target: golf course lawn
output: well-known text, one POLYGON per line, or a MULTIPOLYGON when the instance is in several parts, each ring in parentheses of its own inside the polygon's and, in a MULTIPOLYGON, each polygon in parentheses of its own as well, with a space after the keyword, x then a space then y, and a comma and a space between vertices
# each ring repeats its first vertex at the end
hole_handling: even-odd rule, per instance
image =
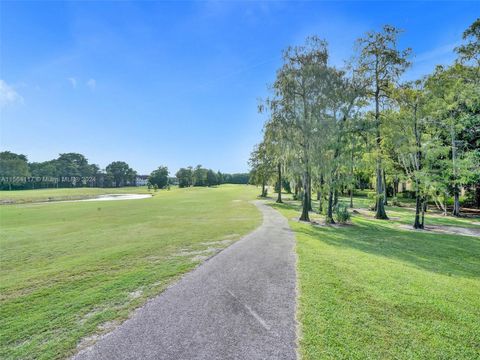
MULTIPOLYGON (((387 207, 387 214, 396 220, 376 220, 360 214, 353 216, 351 225, 337 227, 313 225, 296 221, 300 212, 298 202, 288 201, 282 205, 272 205, 288 218, 297 240, 299 290, 300 354, 304 360, 317 359, 480 359, 480 238, 467 236, 416 232, 398 228, 399 224, 413 224, 413 211, 409 209, 387 207)), ((479 227, 471 223, 480 221, 427 215, 426 224, 479 227)), ((364 199, 355 199, 355 206, 366 206, 364 199)), ((318 219, 325 217, 317 215, 318 219)))
MULTIPOLYGON (((261 221, 261 214, 249 201, 257 195, 257 188, 243 185, 224 185, 216 188, 195 188, 163 190, 154 193, 154 198, 138 200, 42 203, 0 206, 1 269, 0 274, 1 304, 0 321, 1 359, 62 359, 74 353, 83 338, 83 346, 88 345, 88 336, 109 331, 136 308, 215 252, 257 227, 261 221)), ((69 198, 82 195, 92 195, 92 190, 99 190, 103 193, 112 193, 112 189, 56 189, 11 192, 19 202, 51 197, 69 198)), ((133 188, 121 189, 126 193, 138 192, 133 188)), ((0 192, 0 198, 6 198, 6 192, 0 192)))

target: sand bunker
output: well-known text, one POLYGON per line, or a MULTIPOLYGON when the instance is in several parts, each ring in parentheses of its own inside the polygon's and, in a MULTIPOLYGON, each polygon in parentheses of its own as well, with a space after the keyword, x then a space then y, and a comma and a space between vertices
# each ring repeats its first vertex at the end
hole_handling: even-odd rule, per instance
MULTIPOLYGON (((356 208, 352 209, 352 211, 353 214, 358 214, 363 216, 364 217, 372 219, 375 219, 375 212, 373 211, 360 208, 356 208)), ((389 220, 392 220, 397 221, 402 219, 400 217, 390 216, 389 214, 389 220)))
POLYGON ((469 236, 480 237, 480 229, 475 228, 457 227, 453 226, 437 225, 431 225, 425 226, 424 230, 420 229, 415 229, 410 225, 403 224, 398 226, 403 229, 415 231, 423 231, 444 234, 462 235, 469 236))
POLYGON ((85 199, 69 200, 64 200, 60 199, 56 200, 52 200, 37 202, 30 203, 36 205, 39 204, 43 204, 75 202, 81 202, 104 201, 130 200, 151 198, 153 196, 150 194, 105 194, 103 195, 99 195, 95 197, 85 199))
POLYGON ((143 199, 152 197, 152 195, 148 194, 106 194, 104 195, 100 195, 97 197, 89 199, 77 200, 74 201, 107 201, 126 200, 143 199))

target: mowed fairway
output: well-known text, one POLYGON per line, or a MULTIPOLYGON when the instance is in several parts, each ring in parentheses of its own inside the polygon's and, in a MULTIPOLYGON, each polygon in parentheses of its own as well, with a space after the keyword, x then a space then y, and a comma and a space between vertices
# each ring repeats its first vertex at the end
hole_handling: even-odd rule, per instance
MULTIPOLYGON (((398 228, 400 224, 413 224, 413 211, 403 208, 387 208, 391 221, 371 219, 364 215, 353 215, 352 224, 340 227, 326 226, 315 226, 293 220, 299 217, 299 203, 290 201, 286 205, 273 205, 288 218, 297 240, 299 290, 300 352, 304 360, 331 359, 480 359, 480 238, 468 236, 415 232, 398 228)), ((477 228, 473 220, 436 217, 427 214, 426 224, 439 224, 477 228)), ((356 204, 366 204, 364 200, 355 199, 356 204)), ((317 214, 314 219, 325 218, 317 214)))
POLYGON ((257 189, 244 185, 226 185, 216 188, 196 188, 164 190, 157 192, 152 199, 95 202, 78 202, 10 205, 0 206, 1 232, 1 331, 1 359, 60 359, 74 353, 80 340, 97 333, 106 332, 128 316, 130 312, 209 256, 258 226, 262 216, 248 201, 256 197, 257 189))

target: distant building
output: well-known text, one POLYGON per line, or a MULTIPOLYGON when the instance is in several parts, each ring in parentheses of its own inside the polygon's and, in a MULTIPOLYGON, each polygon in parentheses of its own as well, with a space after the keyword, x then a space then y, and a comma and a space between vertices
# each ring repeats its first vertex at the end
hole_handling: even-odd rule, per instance
POLYGON ((138 186, 146 186, 148 182, 148 175, 137 175, 135 182, 135 185, 138 186))

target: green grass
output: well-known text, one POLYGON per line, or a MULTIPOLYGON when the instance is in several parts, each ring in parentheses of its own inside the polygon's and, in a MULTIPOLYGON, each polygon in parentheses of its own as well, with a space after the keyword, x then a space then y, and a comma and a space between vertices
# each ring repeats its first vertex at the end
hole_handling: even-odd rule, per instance
MULTIPOLYGON (((480 228, 480 218, 470 218, 446 216, 442 215, 441 212, 430 206, 430 210, 427 211, 425 215, 425 225, 440 225, 461 227, 480 228)), ((392 224, 404 224, 413 225, 414 221, 414 212, 413 210, 415 205, 412 201, 409 208, 406 203, 402 203, 402 207, 387 206, 386 208, 388 216, 393 220, 392 224)), ((372 200, 364 198, 354 198, 354 208, 358 208, 367 209, 372 200)), ((345 204, 349 204, 349 199, 343 198, 345 199, 341 199, 345 204)))
MULTIPOLYGON (((73 354, 81 338, 110 329, 113 321, 125 319, 133 310, 202 261, 198 256, 204 249, 224 247, 227 243, 217 242, 226 239, 234 240, 258 226, 262 216, 249 201, 258 193, 254 187, 226 185, 216 188, 194 188, 159 191, 150 199, 101 202, 49 203, 0 206, 1 271, 0 276, 1 309, 0 314, 1 359, 60 359, 73 354)), ((18 198, 38 199, 50 192, 64 196, 78 196, 78 189, 67 190, 61 189, 20 192, 18 198)))
MULTIPOLYGON (((401 217, 396 221, 386 221, 371 219, 361 215, 353 215, 351 225, 337 227, 317 226, 292 220, 299 217, 299 205, 295 201, 282 205, 273 205, 289 219, 297 239, 299 290, 299 309, 298 318, 301 325, 300 352, 304 360, 316 359, 480 359, 480 238, 409 231, 397 228, 399 223, 412 223, 414 213, 409 209, 387 208, 389 215, 401 217)), ((427 218, 427 223, 434 221, 447 225, 464 226, 473 220, 447 218, 427 218)))
MULTIPOLYGON (((12 191, 4 190, 0 190, 0 204, 17 204, 22 203, 41 202, 65 200, 72 200, 92 198, 99 195, 106 194, 127 194, 148 193, 147 186, 141 187, 104 188, 62 188, 56 189, 56 188, 32 190, 18 190, 12 191)), ((152 190, 150 193, 155 194, 152 190)))

